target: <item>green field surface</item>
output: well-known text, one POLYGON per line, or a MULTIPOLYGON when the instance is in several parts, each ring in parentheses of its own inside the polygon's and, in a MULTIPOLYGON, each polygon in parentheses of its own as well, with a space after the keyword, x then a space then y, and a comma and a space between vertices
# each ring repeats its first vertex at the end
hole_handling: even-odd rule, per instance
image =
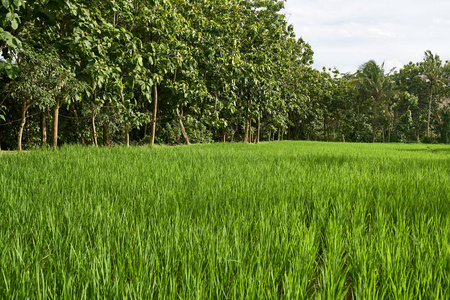
POLYGON ((446 299, 450 293, 450 147, 442 145, 404 144, 347 144, 286 141, 254 145, 234 144, 217 144, 170 147, 102 148, 63 147, 58 150, 38 150, 22 153, 0 154, 0 299, 113 299, 124 298, 147 299, 446 299))

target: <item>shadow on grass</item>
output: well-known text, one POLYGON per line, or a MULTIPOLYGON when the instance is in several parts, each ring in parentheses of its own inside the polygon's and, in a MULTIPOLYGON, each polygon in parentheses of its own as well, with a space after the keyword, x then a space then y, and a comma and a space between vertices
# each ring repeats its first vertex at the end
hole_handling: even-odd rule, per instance
POLYGON ((426 153, 445 154, 450 154, 450 147, 445 149, 436 149, 428 148, 428 147, 424 149, 397 149, 398 151, 403 152, 414 152, 421 153, 419 152, 426 153))

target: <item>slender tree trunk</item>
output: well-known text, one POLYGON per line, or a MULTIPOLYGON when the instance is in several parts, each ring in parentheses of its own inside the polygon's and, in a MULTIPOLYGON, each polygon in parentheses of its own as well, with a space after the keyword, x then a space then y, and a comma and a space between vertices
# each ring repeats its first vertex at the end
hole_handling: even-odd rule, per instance
POLYGON ((277 137, 279 142, 281 139, 281 128, 279 125, 278 130, 278 136, 277 137))
MULTIPOLYGON (((129 130, 129 126, 128 121, 125 121, 125 134, 126 146, 129 147, 130 145, 129 130)), ((126 103, 124 101, 123 89, 121 88, 120 88, 120 93, 122 104, 126 103)), ((145 128, 145 136, 146 134, 146 126, 145 128)))
POLYGON ((392 126, 389 126, 388 129, 388 143, 390 143, 391 135, 391 130, 392 126))
POLYGON ((103 124, 102 128, 103 134, 103 146, 110 146, 111 144, 110 140, 109 139, 109 114, 108 112, 109 108, 108 108, 110 105, 109 100, 107 100, 104 105, 106 108, 103 115, 103 124))
POLYGON ((373 128, 373 143, 375 143, 376 139, 376 127, 377 111, 377 101, 378 103, 377 98, 374 103, 374 111, 373 128))
POLYGON ((238 130, 238 126, 236 123, 236 127, 232 134, 231 139, 231 143, 235 142, 234 141, 234 136, 235 134, 238 130))
POLYGON ((256 143, 259 143, 260 141, 260 118, 258 115, 257 126, 257 134, 256 143))
POLYGON ((176 110, 177 116, 177 117, 181 131, 185 140, 188 145, 190 145, 189 139, 184 126, 182 120, 181 116, 178 109, 176 110))
POLYGON ((222 137, 223 143, 226 143, 226 129, 224 126, 222 129, 222 137))
POLYGON ((85 141, 83 135, 81 131, 81 127, 78 116, 76 108, 74 102, 71 103, 72 112, 74 116, 74 117, 78 132, 78 134, 80 137, 81 143, 84 147, 85 144, 85 141))
POLYGON ((111 144, 109 138, 109 126, 108 121, 105 121, 103 125, 103 145, 106 146, 110 146, 111 144))
POLYGON ((56 98, 56 102, 54 107, 53 110, 53 121, 52 140, 52 145, 55 149, 57 147, 58 131, 58 121, 59 117, 60 99, 58 98, 56 98))
POLYGON ((98 146, 97 137, 95 121, 95 118, 97 114, 97 106, 95 106, 92 113, 91 118, 91 122, 93 138, 93 144, 96 148, 98 146))
POLYGON ((252 123, 250 118, 249 123, 249 135, 248 142, 251 143, 253 142, 253 138, 252 127, 252 123))
POLYGON ((23 102, 22 111, 22 116, 21 123, 19 128, 18 139, 18 150, 21 151, 22 149, 22 142, 23 130, 26 123, 26 115, 28 108, 27 101, 24 100, 23 102))
POLYGON ((125 133, 126 143, 126 147, 129 147, 130 146, 130 142, 129 127, 128 122, 125 122, 125 133))
POLYGON ((427 137, 430 137, 430 125, 431 113, 432 99, 433 95, 433 91, 432 89, 433 85, 431 83, 430 91, 430 95, 428 107, 427 125, 427 137))
POLYGON ((249 120, 250 116, 249 118, 250 113, 248 108, 246 116, 245 130, 244 137, 244 143, 248 143, 249 131, 249 120))
POLYGON ((41 112, 40 116, 41 122, 41 145, 42 147, 46 147, 47 145, 47 132, 46 115, 46 109, 42 111, 41 112))
POLYGON ((153 146, 154 144, 155 137, 156 131, 157 112, 158 97, 157 88, 157 84, 155 81, 154 86, 154 104, 152 120, 152 129, 150 142, 150 146, 153 146))

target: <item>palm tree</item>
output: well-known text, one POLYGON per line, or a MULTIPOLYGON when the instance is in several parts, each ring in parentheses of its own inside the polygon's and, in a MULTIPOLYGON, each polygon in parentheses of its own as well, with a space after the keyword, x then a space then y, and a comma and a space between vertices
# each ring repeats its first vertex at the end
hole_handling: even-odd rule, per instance
POLYGON ((376 140, 376 130, 377 112, 379 103, 389 96, 393 91, 392 85, 389 74, 385 74, 384 67, 384 63, 380 66, 376 64, 375 60, 370 60, 361 66, 358 71, 357 75, 359 79, 359 84, 362 91, 373 100, 373 110, 374 114, 373 121, 373 142, 377 141, 376 140))
POLYGON ((442 75, 443 71, 442 62, 439 56, 434 54, 428 49, 425 53, 424 60, 421 65, 423 69, 420 78, 426 82, 431 84, 428 86, 430 87, 428 108, 427 127, 427 137, 430 137, 430 125, 431 111, 433 99, 433 90, 438 84, 442 84, 442 75))

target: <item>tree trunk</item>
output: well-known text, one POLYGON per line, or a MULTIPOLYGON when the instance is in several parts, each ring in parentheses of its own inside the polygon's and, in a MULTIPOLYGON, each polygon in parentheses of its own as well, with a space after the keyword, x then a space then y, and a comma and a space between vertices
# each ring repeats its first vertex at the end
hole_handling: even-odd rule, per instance
POLYGON ((430 92, 430 96, 428 108, 427 126, 427 137, 430 137, 430 127, 431 111, 432 101, 433 93, 432 89, 433 85, 431 83, 430 92))
POLYGON ((77 126, 78 134, 80 137, 81 143, 84 147, 85 143, 85 141, 83 135, 81 131, 81 128, 77 112, 74 102, 71 103, 72 113, 73 113, 76 125, 77 126))
POLYGON ((106 146, 110 146, 111 144, 110 140, 109 139, 109 126, 108 121, 105 121, 103 125, 103 145, 106 146))
POLYGON ((250 119, 249 126, 249 136, 248 140, 250 144, 251 143, 253 142, 253 138, 252 127, 251 121, 250 119))
MULTIPOLYGON (((128 148, 130 144, 129 133, 129 125, 127 119, 125 122, 125 133, 126 145, 128 148)), ((124 88, 120 88, 120 93, 122 104, 125 104, 124 100, 123 89, 124 88)), ((146 129, 145 127, 145 131, 146 133, 146 129)))
POLYGON ((42 110, 44 111, 41 111, 41 116, 40 114, 41 120, 41 145, 42 147, 46 147, 47 145, 47 133, 46 116, 46 110, 42 110))
POLYGON ((157 112, 158 97, 157 90, 157 84, 155 81, 154 86, 154 104, 152 120, 152 129, 150 142, 150 146, 153 146, 154 144, 155 137, 156 131, 157 112))
POLYGON ((390 143, 391 135, 391 130, 392 126, 389 126, 388 129, 388 143, 390 143))
POLYGON ((244 139, 244 143, 248 143, 249 131, 249 120, 250 116, 249 118, 250 113, 248 109, 247 111, 245 127, 244 139))
POLYGON ((129 147, 130 146, 130 142, 129 127, 128 122, 125 122, 125 133, 126 143, 126 147, 129 147))
POLYGON ((23 131, 26 121, 26 113, 28 109, 27 101, 24 100, 23 102, 22 111, 22 116, 21 123, 19 128, 18 139, 18 150, 21 151, 22 149, 22 141, 23 131))
POLYGON ((56 102, 54 107, 53 110, 53 121, 52 140, 52 145, 55 149, 57 146, 58 128, 59 111, 60 105, 60 99, 58 98, 56 98, 56 102))
POLYGON ((260 141, 260 117, 258 117, 257 124, 257 134, 256 143, 259 143, 260 141))
POLYGON ((177 117, 181 131, 185 140, 188 145, 190 145, 189 139, 184 126, 182 120, 181 116, 178 109, 176 110, 177 116, 177 117))
POLYGON ((238 130, 238 126, 236 123, 236 127, 232 134, 231 139, 231 143, 235 142, 234 141, 234 136, 235 134, 238 130))
POLYGON ((376 127, 377 111, 377 101, 378 103, 377 98, 374 103, 374 112, 373 129, 373 143, 375 143, 376 139, 376 127))
POLYGON ((224 126, 222 129, 222 137, 223 143, 226 143, 226 129, 224 126))
POLYGON ((279 142, 281 139, 281 128, 279 125, 278 130, 278 136, 277 137, 279 142))
POLYGON ((95 106, 92 113, 91 118, 92 131, 93 137, 93 144, 96 148, 98 146, 97 137, 95 122, 95 118, 97 113, 97 106, 95 106))

